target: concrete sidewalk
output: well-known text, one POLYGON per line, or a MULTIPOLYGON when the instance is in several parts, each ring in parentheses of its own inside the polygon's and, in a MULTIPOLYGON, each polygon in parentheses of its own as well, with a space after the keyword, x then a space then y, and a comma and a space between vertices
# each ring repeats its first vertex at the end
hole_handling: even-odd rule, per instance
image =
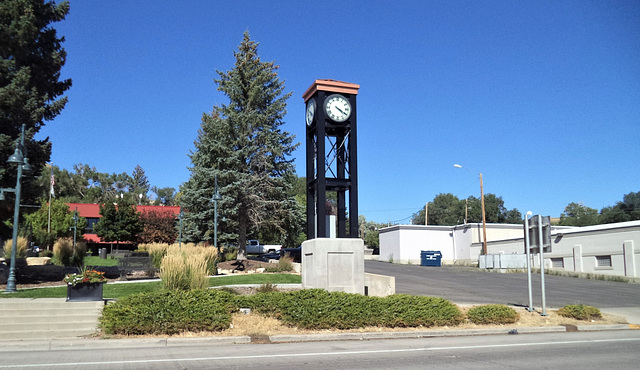
MULTIPOLYGON (((515 329, 463 329, 384 332, 342 333, 294 335, 275 335, 266 337, 254 338, 247 336, 219 336, 209 337, 175 338, 108 339, 86 338, 16 341, 0 341, 0 352, 33 351, 47 351, 77 349, 141 348, 150 347, 170 347, 181 346, 239 344, 259 343, 261 344, 274 343, 325 341, 364 340, 410 338, 459 337, 464 336, 551 333, 558 333, 576 330, 561 326, 552 326, 550 327, 528 327, 515 329)), ((578 326, 577 331, 592 331, 625 330, 633 329, 633 325, 592 325, 578 326)))

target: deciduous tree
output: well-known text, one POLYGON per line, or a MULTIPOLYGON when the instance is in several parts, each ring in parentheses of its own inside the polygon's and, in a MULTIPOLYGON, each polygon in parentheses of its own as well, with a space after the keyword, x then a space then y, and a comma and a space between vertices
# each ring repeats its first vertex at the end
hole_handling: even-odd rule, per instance
POLYGON ((142 232, 139 234, 138 239, 140 243, 164 243, 171 244, 175 242, 177 238, 176 223, 176 218, 173 212, 167 210, 141 212, 140 218, 142 225, 142 232))

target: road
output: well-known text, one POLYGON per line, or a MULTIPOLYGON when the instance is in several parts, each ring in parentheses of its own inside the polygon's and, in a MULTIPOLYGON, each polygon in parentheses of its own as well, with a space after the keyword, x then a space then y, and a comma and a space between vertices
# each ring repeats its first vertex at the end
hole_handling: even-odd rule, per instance
MULTIPOLYGON (((528 306, 527 273, 507 273, 503 274, 481 271, 475 268, 456 266, 428 267, 416 265, 405 265, 374 261, 365 261, 365 272, 396 277, 396 293, 402 293, 440 297, 461 304, 467 303, 480 304, 502 303, 506 304, 528 306)), ((622 307, 640 308, 640 284, 633 284, 545 275, 546 303, 548 307, 561 307, 568 304, 588 304, 599 308, 622 307)), ((532 274, 532 281, 534 306, 539 306, 541 301, 540 274, 532 274)))
POLYGON ((275 344, 219 345, 195 345, 171 347, 147 345, 141 348, 105 348, 18 352, 2 352, 0 369, 28 368, 33 369, 259 369, 391 369, 395 368, 410 369, 440 368, 491 369, 510 367, 538 369, 543 368, 582 369, 588 368, 617 369, 636 369, 640 358, 640 331, 628 330, 622 331, 561 333, 528 335, 503 335, 410 339, 320 342, 275 344))

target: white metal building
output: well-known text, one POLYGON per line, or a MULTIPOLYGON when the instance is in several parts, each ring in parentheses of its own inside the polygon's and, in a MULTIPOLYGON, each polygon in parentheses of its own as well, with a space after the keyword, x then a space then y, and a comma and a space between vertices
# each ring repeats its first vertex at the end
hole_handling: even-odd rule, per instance
MULTIPOLYGON (((637 247, 640 243, 640 221, 580 227, 552 227, 552 249, 550 253, 545 253, 545 267, 570 271, 632 277, 639 277, 640 259, 640 251, 637 247)), ((397 225, 380 230, 380 260, 398 263, 420 264, 420 252, 424 250, 433 250, 442 252, 442 264, 477 265, 482 248, 482 223, 452 226, 397 225)), ((524 254, 523 225, 503 224, 487 224, 487 244, 488 254, 524 254)))

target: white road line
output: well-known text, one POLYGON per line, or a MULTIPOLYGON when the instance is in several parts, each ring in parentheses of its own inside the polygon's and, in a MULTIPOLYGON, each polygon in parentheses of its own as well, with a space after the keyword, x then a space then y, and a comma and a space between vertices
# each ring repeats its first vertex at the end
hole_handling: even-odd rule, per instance
POLYGON ((613 342, 621 342, 640 341, 640 338, 622 338, 618 339, 589 340, 571 341, 563 341, 524 343, 506 344, 484 345, 457 346, 403 349, 355 351, 329 352, 293 353, 284 354, 262 355, 238 356, 187 358, 155 359, 116 361, 106 361, 63 363, 31 364, 17 365, 0 365, 0 369, 19 368, 56 367, 74 366, 107 365, 117 365, 143 363, 193 362, 198 361, 232 360, 253 359, 264 359, 285 357, 289 359, 295 357, 330 356, 394 353, 402 353, 426 351, 434 351, 495 348, 516 347, 541 346, 564 344, 583 344, 613 342))

